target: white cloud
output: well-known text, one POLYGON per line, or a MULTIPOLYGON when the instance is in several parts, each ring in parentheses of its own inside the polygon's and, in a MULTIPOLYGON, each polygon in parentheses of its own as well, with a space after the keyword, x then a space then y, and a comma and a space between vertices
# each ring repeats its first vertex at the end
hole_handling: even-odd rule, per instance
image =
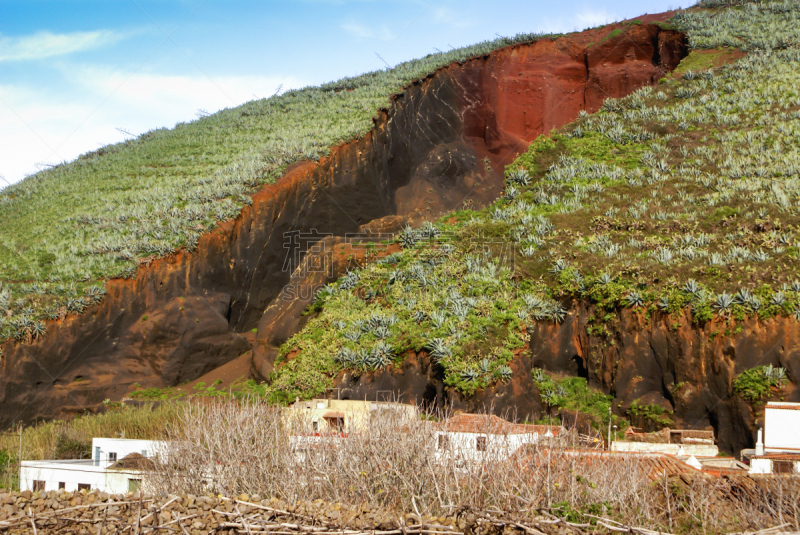
POLYGON ((37 163, 54 164, 69 160, 107 144, 121 141, 129 137, 115 129, 120 128, 137 135, 158 127, 173 127, 177 122, 194 120, 199 108, 212 113, 224 108, 236 106, 253 99, 272 96, 282 83, 283 90, 302 87, 305 83, 294 77, 264 76, 224 76, 209 78, 201 74, 196 76, 169 76, 154 74, 135 74, 131 76, 112 69, 72 66, 70 70, 70 83, 78 84, 77 89, 66 94, 55 84, 47 88, 0 85, 0 131, 0 145, 3 149, 0 161, 0 174, 13 183, 38 170, 37 163))
POLYGON ((357 37, 367 39, 378 39, 386 41, 391 40, 395 37, 392 31, 387 26, 383 25, 376 28, 368 26, 355 22, 348 22, 341 25, 341 28, 347 32, 357 37))
POLYGON ((0 61, 11 61, 34 60, 69 54, 77 52, 95 49, 114 43, 124 38, 124 34, 106 30, 87 32, 77 32, 62 34, 54 34, 46 31, 27 36, 11 37, 0 36, 0 61))

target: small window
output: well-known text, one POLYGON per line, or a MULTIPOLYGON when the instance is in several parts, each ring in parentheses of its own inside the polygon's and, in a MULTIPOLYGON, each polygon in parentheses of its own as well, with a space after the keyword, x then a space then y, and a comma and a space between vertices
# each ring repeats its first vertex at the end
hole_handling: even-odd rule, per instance
POLYGON ((33 483, 33 490, 34 492, 43 491, 45 490, 45 481, 41 480, 34 480, 33 483))
POLYGON ((108 461, 111 462, 116 462, 117 460, 117 453, 115 452, 109 452, 108 455, 108 461))
POLYGON ((78 483, 78 490, 84 490, 88 491, 91 490, 91 485, 89 484, 82 483, 78 483))
POLYGON ((476 450, 479 451, 486 451, 487 447, 487 437, 485 436, 480 436, 476 438, 476 450))
POLYGON ((132 493, 138 491, 140 487, 141 483, 141 479, 128 479, 128 492, 132 493))
POLYGON ((58 489, 61 490, 65 490, 65 482, 59 482, 58 485, 58 489))
POLYGON ((329 417, 325 419, 328 424, 329 431, 334 433, 338 433, 340 434, 344 432, 344 418, 336 417, 329 417))
POLYGON ((438 436, 438 449, 444 450, 449 448, 450 438, 448 435, 441 434, 439 435, 438 436))
POLYGON ((313 421, 313 430, 316 432, 320 431, 319 430, 319 422, 317 421, 313 421))
POLYGON ((793 473, 793 463, 790 461, 778 461, 776 460, 772 462, 772 470, 774 474, 789 474, 793 473))

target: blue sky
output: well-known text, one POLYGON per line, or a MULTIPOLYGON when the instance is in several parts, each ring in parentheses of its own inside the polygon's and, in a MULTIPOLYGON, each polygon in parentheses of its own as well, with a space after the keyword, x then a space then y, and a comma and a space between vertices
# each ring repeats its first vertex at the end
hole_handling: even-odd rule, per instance
POLYGON ((134 135, 195 118, 199 109, 211 112, 274 94, 276 90, 303 87, 385 67, 376 52, 391 65, 440 50, 516 33, 579 30, 618 20, 693 4, 685 0, 596 1, 574 0, 546 1, 409 0, 387 1, 353 0, 242 1, 233 0, 0 0, 0 177, 12 183, 48 164, 71 160, 81 154, 129 137, 121 129, 134 135))

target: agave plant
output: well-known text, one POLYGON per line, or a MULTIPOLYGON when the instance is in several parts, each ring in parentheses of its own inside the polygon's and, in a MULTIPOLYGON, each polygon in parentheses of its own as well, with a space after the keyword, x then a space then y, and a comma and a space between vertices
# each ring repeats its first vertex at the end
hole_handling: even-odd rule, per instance
POLYGON ((450 347, 444 339, 440 338, 435 338, 428 341, 427 346, 429 350, 432 357, 438 362, 445 358, 451 356, 452 352, 450 347))
POLYGON ((362 335, 362 331, 349 331, 344 333, 344 337, 348 340, 354 342, 358 342, 358 341, 362 335))
POLYGON ((462 380, 469 382, 473 382, 479 379, 481 374, 475 369, 470 367, 461 372, 461 376, 462 380))
POLYGON ((388 327, 381 325, 374 329, 374 335, 379 339, 384 340, 391 337, 391 333, 388 327))
POLYGON ((781 307, 786 303, 786 299, 785 295, 783 291, 778 291, 771 297, 770 301, 770 305, 774 305, 780 307, 781 307))
POLYGON ((689 294, 694 298, 699 297, 701 292, 701 288, 698 282, 694 279, 689 279, 682 288, 683 291, 689 294))
POLYGON ((506 365, 502 365, 497 368, 495 372, 501 380, 506 380, 512 378, 512 369, 506 365))
POLYGON ((644 306, 645 300, 638 291, 633 290, 623 298, 623 303, 627 306, 635 308, 644 306))
POLYGON ((351 271, 339 279, 339 288, 342 290, 349 290, 357 287, 359 280, 359 275, 356 271, 351 271))
POLYGON ((432 223, 426 220, 421 226, 418 233, 422 238, 433 239, 440 235, 441 231, 432 223))
POLYGON ((728 292, 724 292, 717 297, 712 305, 712 307, 719 311, 726 311, 730 310, 734 303, 734 297, 727 293, 728 292))
POLYGON ((521 186, 527 186, 530 182, 531 178, 527 171, 521 167, 514 170, 510 171, 507 177, 507 181, 511 184, 515 184, 521 186))
POLYGON ((552 274, 558 274, 565 270, 569 267, 569 262, 563 259, 558 259, 549 270, 552 274))
POLYGON ((607 285, 613 282, 613 277, 607 273, 606 274, 605 272, 600 274, 598 278, 598 282, 602 285, 607 285))
POLYGON ((567 314, 567 310, 558 302, 554 302, 549 304, 545 312, 549 320, 555 323, 559 323, 563 322, 567 314))
POLYGON ((415 322, 420 323, 421 323, 426 320, 428 316, 425 312, 421 310, 418 310, 413 313, 412 318, 415 322))
POLYGON ((46 327, 43 321, 36 321, 32 323, 29 329, 30 334, 34 339, 45 335, 46 331, 46 327))
POLYGON ((480 362, 479 366, 479 370, 480 370, 482 374, 487 375, 490 373, 491 369, 491 364, 489 360, 488 359, 484 359, 480 362))
POLYGON ((410 225, 406 225, 401 232, 398 239, 399 242, 403 248, 413 248, 419 240, 418 234, 414 231, 410 225))
POLYGON ((430 318, 435 328, 441 328, 444 324, 446 320, 446 314, 444 311, 440 311, 436 310, 430 314, 430 318))
POLYGON ((358 354, 354 351, 348 348, 344 347, 339 352, 334 358, 334 361, 338 364, 345 367, 355 367, 358 363, 358 354))
POLYGON ((753 296, 749 290, 745 288, 739 289, 734 298, 734 303, 740 305, 745 306, 749 303, 753 296))

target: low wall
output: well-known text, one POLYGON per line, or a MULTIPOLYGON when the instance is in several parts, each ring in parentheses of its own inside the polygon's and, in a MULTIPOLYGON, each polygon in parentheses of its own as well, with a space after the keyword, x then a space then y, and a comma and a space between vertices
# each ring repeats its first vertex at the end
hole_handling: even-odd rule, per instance
POLYGON ((612 451, 626 452, 655 453, 663 453, 673 455, 693 455, 696 457, 715 457, 719 454, 719 450, 716 445, 696 444, 647 443, 643 442, 621 441, 613 441, 611 447, 612 451))

